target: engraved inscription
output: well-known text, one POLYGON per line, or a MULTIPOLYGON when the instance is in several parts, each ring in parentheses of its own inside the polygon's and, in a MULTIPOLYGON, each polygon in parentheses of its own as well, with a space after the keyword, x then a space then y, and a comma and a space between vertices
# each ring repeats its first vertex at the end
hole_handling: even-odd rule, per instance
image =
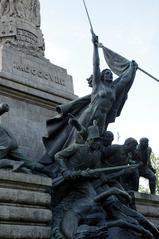
POLYGON ((50 73, 46 72, 43 71, 39 69, 29 65, 25 65, 16 63, 13 64, 13 69, 15 69, 19 71, 26 72, 24 73, 30 74, 36 77, 47 80, 52 81, 57 84, 64 86, 65 86, 65 82, 64 79, 63 79, 56 75, 52 76, 50 73))
POLYGON ((17 29, 17 38, 18 42, 24 43, 23 42, 33 45, 36 45, 38 41, 38 39, 35 35, 30 32, 20 29, 17 29))

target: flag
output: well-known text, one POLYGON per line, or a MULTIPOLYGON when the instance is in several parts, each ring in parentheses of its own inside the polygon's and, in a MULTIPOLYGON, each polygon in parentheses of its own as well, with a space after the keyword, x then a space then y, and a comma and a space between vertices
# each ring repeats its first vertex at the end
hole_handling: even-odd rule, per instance
POLYGON ((108 48, 107 48, 103 46, 102 46, 104 57, 106 61, 106 62, 112 71, 114 73, 119 76, 123 74, 128 68, 130 64, 130 61, 118 54, 114 52, 108 48))

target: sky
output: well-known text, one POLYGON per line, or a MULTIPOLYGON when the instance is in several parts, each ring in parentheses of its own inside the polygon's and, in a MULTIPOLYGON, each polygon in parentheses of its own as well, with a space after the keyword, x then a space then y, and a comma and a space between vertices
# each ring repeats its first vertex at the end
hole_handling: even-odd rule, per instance
MULTIPOLYGON (((153 0, 85 0, 88 8, 94 31, 99 37, 99 41, 109 48, 130 60, 134 60, 138 63, 139 67, 147 71, 159 79, 159 13, 159 0, 153 0)), ((92 91, 87 85, 86 79, 92 74, 93 65, 92 60, 92 55, 93 51, 91 39, 90 28, 82 0, 60 0, 56 1, 50 0, 40 0, 41 6, 41 27, 44 35, 46 48, 45 55, 52 63, 67 69, 68 74, 73 75, 74 91, 76 95, 81 96, 88 94, 92 91)), ((155 154, 159 156, 159 83, 149 77, 138 70, 134 83, 129 93, 128 99, 122 111, 121 116, 116 119, 115 123, 109 125, 108 129, 114 133, 115 137, 114 143, 122 144, 126 138, 133 137, 138 140, 143 137, 148 137, 150 145, 155 154)), ((101 69, 107 68, 102 51, 100 51, 100 55, 101 69)), ((114 75, 114 79, 118 76, 114 75)))

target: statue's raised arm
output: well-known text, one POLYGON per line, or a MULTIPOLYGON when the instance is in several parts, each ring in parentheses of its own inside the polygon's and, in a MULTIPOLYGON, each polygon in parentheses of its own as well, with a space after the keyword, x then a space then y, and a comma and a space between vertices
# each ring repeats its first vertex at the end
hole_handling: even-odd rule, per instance
POLYGON ((91 31, 92 35, 93 49, 94 47, 93 52, 93 80, 92 84, 93 88, 97 86, 99 84, 100 78, 100 62, 98 48, 98 44, 99 44, 98 40, 98 36, 95 35, 93 31, 91 31))

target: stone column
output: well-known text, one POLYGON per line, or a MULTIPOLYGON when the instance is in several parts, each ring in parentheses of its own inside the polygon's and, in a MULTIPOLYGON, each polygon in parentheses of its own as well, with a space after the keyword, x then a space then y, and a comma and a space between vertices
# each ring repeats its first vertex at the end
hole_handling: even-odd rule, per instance
POLYGON ((1 121, 2 125, 8 128, 12 131, 21 147, 22 151, 30 158, 37 160, 41 157, 45 150, 42 141, 42 137, 46 135, 46 120, 53 117, 55 113, 55 105, 67 102, 75 98, 73 87, 72 77, 67 74, 67 70, 59 66, 54 65, 47 59, 44 56, 45 45, 42 32, 40 28, 40 5, 39 0, 2 0, 0 3, 0 102, 7 103, 10 105, 10 112, 3 116, 2 115, 1 121))

